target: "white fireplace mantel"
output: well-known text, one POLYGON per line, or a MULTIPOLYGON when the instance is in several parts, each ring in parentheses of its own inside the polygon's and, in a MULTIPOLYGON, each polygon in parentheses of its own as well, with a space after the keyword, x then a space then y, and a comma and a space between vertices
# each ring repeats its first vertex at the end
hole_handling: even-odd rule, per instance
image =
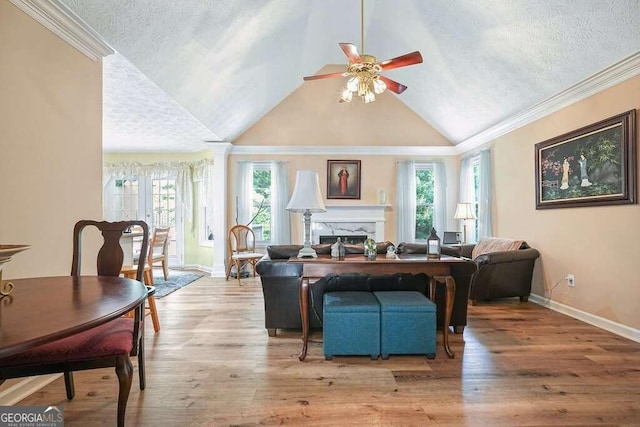
POLYGON ((320 235, 348 235, 365 234, 377 241, 384 241, 385 210, 391 207, 385 204, 366 205, 325 205, 326 212, 314 213, 311 218, 312 239, 312 243, 318 243, 320 235))

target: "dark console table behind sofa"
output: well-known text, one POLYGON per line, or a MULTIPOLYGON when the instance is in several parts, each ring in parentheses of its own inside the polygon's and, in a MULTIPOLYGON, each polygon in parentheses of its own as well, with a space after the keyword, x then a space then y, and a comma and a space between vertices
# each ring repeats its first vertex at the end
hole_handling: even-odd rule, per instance
MULTIPOLYGON (((275 245, 269 247, 266 255, 258 262, 256 269, 261 278, 265 308, 265 327, 271 336, 275 336, 277 329, 302 329, 299 301, 299 284, 302 274, 302 265, 288 262, 289 257, 297 255, 301 245, 275 245)), ((426 279, 425 275, 396 274, 388 276, 369 276, 350 275, 326 277, 312 286, 309 299, 311 329, 320 329, 322 325, 322 298, 325 292, 341 290, 414 290, 427 294, 426 279)), ((469 291, 469 283, 476 266, 474 262, 456 263, 451 272, 456 284, 453 309, 450 324, 456 333, 462 333, 467 322, 467 306, 469 291)), ((445 289, 439 286, 436 291, 437 317, 439 327, 442 327, 444 316, 445 289)), ((347 254, 363 253, 363 245, 346 245, 347 254)), ((319 254, 330 254, 330 244, 313 246, 319 254)), ((391 242, 378 243, 378 256, 385 256, 387 247, 391 242)), ((405 244, 400 244, 397 249, 406 248, 405 244)), ((406 253, 413 252, 407 248, 406 253)))

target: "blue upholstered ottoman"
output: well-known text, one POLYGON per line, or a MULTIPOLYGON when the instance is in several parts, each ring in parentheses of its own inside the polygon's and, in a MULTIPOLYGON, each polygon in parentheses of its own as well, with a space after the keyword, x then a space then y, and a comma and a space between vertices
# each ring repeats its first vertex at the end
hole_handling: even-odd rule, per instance
POLYGON ((387 360, 390 354, 424 354, 430 359, 435 358, 436 348, 436 305, 420 292, 414 291, 382 291, 373 293, 380 303, 381 319, 381 353, 383 359, 387 360))
POLYGON ((331 360, 334 355, 370 355, 372 360, 377 359, 380 354, 380 307, 377 299, 372 292, 348 291, 342 292, 329 292, 324 294, 323 301, 323 349, 326 360, 331 360))

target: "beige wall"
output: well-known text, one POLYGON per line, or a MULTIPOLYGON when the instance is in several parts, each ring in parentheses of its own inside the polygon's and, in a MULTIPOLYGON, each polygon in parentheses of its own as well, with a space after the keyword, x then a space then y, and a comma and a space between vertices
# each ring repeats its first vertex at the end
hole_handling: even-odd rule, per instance
POLYGON ((569 273, 575 274, 576 282, 575 288, 568 288, 564 281, 552 291, 552 300, 636 329, 640 328, 640 211, 640 204, 630 205, 535 210, 534 144, 629 110, 640 108, 640 77, 636 77, 508 134, 494 141, 495 199, 494 232, 498 236, 524 239, 541 252, 533 293, 541 295, 548 294, 550 288, 569 273))
POLYGON ((7 1, 0 1, 0 183, 0 244, 30 244, 33 248, 16 256, 4 269, 6 278, 70 274, 72 254, 72 229, 78 219, 102 219, 102 146, 102 96, 101 61, 94 62, 73 48, 7 1))
MULTIPOLYGON (((356 96, 351 103, 338 103, 344 83, 343 77, 305 82, 243 134, 234 141, 234 145, 352 146, 451 146, 452 144, 403 103, 400 96, 387 92, 378 95, 378 101, 366 105, 356 96), (333 92, 335 96, 326 96, 333 92)), ((318 73, 344 72, 344 66, 327 65, 318 73)))
MULTIPOLYGON (((400 156, 349 156, 349 159, 356 158, 361 161, 361 200, 339 200, 326 198, 327 168, 327 159, 335 159, 335 156, 276 156, 264 156, 232 155, 229 159, 228 182, 228 205, 227 220, 230 225, 235 224, 235 213, 236 179, 238 160, 283 160, 288 162, 289 178, 289 192, 293 192, 297 170, 308 169, 317 170, 323 199, 325 205, 373 205, 378 204, 378 190, 385 190, 387 197, 387 204, 392 205, 385 210, 385 239, 397 244, 396 233, 396 161, 407 158, 400 156)), ((447 171, 447 190, 449 197, 448 216, 452 217, 455 210, 455 203, 457 192, 457 185, 458 161, 453 157, 414 157, 413 160, 437 160, 444 161, 447 171)), ((292 242, 302 243, 304 236, 301 214, 291 214, 292 232, 292 242)), ((457 224, 450 219, 448 229, 458 229, 457 224)))

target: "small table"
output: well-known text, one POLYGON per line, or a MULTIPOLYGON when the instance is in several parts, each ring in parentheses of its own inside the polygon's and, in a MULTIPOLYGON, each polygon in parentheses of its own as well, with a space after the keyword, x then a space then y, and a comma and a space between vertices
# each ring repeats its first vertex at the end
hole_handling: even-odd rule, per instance
POLYGON ((377 275, 400 273, 416 274, 424 273, 430 276, 429 285, 430 297, 433 301, 435 294, 435 285, 442 284, 446 286, 445 309, 445 316, 443 330, 443 345, 449 358, 454 358, 455 355, 449 346, 449 328, 455 293, 455 281, 451 274, 451 268, 454 264, 467 262, 462 259, 443 255, 440 259, 432 259, 420 254, 404 254, 398 255, 394 258, 387 258, 379 255, 376 260, 367 260, 362 254, 346 256, 343 261, 326 255, 320 255, 316 258, 290 258, 289 262, 302 264, 303 270, 300 282, 299 295, 303 335, 303 345, 299 358, 300 362, 306 359, 309 331, 309 311, 308 302, 310 279, 318 279, 331 274, 342 274, 355 273, 377 275), (444 280, 434 280, 435 276, 444 280))
POLYGON ((126 233, 126 232, 122 234, 120 240, 120 244, 123 250, 124 257, 123 262, 123 266, 130 266, 134 265, 133 254, 133 244, 135 238, 143 236, 143 232, 132 232, 126 233))
POLYGON ((67 337, 100 325, 121 316, 135 308, 143 302, 147 295, 147 289, 143 284, 135 280, 120 277, 100 276, 63 276, 59 277, 31 278, 12 280, 15 289, 12 294, 0 299, 0 358, 19 353, 34 347, 67 337))

